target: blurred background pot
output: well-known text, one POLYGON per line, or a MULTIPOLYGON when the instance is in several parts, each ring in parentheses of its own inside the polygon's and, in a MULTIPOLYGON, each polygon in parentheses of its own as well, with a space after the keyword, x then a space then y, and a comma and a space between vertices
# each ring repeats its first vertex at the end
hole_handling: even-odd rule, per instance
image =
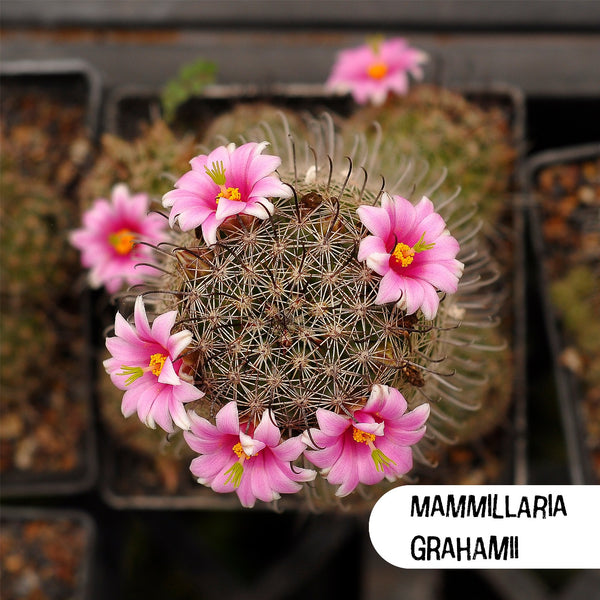
POLYGON ((566 443, 570 477, 573 484, 600 482, 600 184, 600 143, 544 151, 533 156, 527 161, 528 192, 531 205, 529 213, 532 242, 534 246, 539 287, 553 363, 555 383, 566 443))
POLYGON ((89 371, 89 294, 85 289, 77 255, 68 242, 68 231, 78 225, 79 211, 76 189, 92 159, 100 109, 100 79, 92 68, 78 60, 4 62, 0 72, 2 87, 0 135, 2 141, 1 176, 2 196, 1 219, 1 317, 2 321, 1 368, 2 404, 0 410, 0 428, 2 496, 67 494, 87 490, 94 484, 97 469, 89 371))

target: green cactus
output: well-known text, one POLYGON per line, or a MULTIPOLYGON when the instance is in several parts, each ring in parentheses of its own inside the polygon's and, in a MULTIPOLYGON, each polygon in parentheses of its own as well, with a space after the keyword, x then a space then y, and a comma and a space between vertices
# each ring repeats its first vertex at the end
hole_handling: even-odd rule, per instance
POLYGON ((189 160, 197 154, 196 141, 193 136, 188 135, 181 138, 176 137, 164 121, 156 120, 145 128, 141 136, 133 141, 126 141, 114 135, 106 134, 102 137, 101 151, 93 167, 81 183, 79 195, 85 205, 98 197, 107 197, 114 185, 121 182, 126 182, 132 191, 148 193, 156 202, 172 187, 173 180, 169 178, 169 174, 179 173, 187 169, 189 160))
POLYGON ((20 297, 23 302, 50 306, 72 284, 73 276, 78 270, 77 256, 67 239, 69 229, 72 225, 72 211, 66 209, 64 200, 45 185, 21 176, 6 154, 0 164, 0 193, 2 200, 0 207, 0 276, 3 294, 20 297))
POLYGON ((11 407, 25 412, 31 398, 48 380, 47 375, 51 373, 56 360, 57 341, 55 331, 47 326, 47 317, 40 309, 24 307, 20 302, 11 302, 11 298, 3 298, 3 304, 0 316, 1 333, 0 340, 0 386, 4 409, 11 407))
MULTIPOLYGON (((416 452, 421 462, 433 462, 441 444, 478 437, 502 419, 510 396, 510 354, 494 328, 503 297, 493 285, 498 271, 478 230, 476 217, 452 196, 437 194, 433 199, 453 235, 460 241, 465 271, 457 293, 443 299, 434 321, 428 321, 419 313, 409 316, 393 305, 374 305, 378 276, 356 258, 357 247, 365 232, 355 212, 358 205, 377 202, 381 181, 370 172, 383 173, 388 181, 401 181, 390 192, 410 197, 413 184, 411 168, 389 160, 386 165, 368 140, 345 148, 336 134, 330 116, 308 124, 309 135, 289 138, 279 173, 295 190, 292 199, 278 200, 275 214, 264 222, 252 219, 228 222, 218 244, 210 249, 191 232, 176 234, 173 252, 162 250, 164 275, 148 288, 145 298, 159 312, 176 309, 183 326, 193 332, 192 346, 184 359, 206 396, 200 402, 212 415, 229 401, 236 401, 242 419, 257 420, 268 407, 273 410, 279 425, 293 435, 316 425, 315 413, 319 407, 346 414, 363 405, 374 382, 399 387, 411 407, 430 401, 432 408, 427 435, 416 452), (474 416, 490 395, 494 407, 478 422, 474 416)), ((254 127, 245 139, 260 142, 266 135, 259 135, 254 127)), ((400 149, 387 148, 383 159, 399 154, 400 149)), ((275 136, 285 140, 280 130, 275 136)))
POLYGON ((553 282, 550 290, 552 301, 558 310, 567 333, 588 362, 595 364, 597 368, 589 368, 585 370, 584 378, 592 384, 600 384, 600 373, 597 367, 597 357, 600 357, 600 294, 597 290, 598 274, 590 265, 577 265, 570 270, 567 275, 553 282))
MULTIPOLYGON (((464 96, 449 90, 427 85, 414 86, 406 97, 389 99, 382 107, 368 106, 359 108, 343 126, 344 135, 350 140, 360 133, 375 141, 379 134, 372 124, 376 121, 385 133, 380 154, 382 171, 393 172, 399 160, 412 163, 412 183, 416 184, 416 192, 420 193, 426 188, 418 183, 421 176, 423 184, 430 183, 435 173, 447 172, 439 193, 450 194, 457 188, 461 188, 460 200, 466 204, 476 204, 480 209, 480 215, 485 223, 494 225, 510 204, 508 197, 513 162, 515 157, 507 118, 499 108, 484 109, 466 100, 464 96), (423 177, 428 172, 431 176, 423 177)), ((386 178, 388 184, 394 183, 386 178)))

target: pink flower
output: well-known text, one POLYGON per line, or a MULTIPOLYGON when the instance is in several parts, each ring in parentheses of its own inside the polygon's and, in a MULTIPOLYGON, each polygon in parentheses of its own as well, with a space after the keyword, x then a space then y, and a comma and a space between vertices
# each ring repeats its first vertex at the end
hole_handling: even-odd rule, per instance
POLYGON ((205 394, 180 376, 183 362, 179 357, 190 344, 192 337, 191 331, 183 330, 171 335, 177 312, 171 311, 158 316, 150 328, 142 297, 138 296, 135 303, 134 312, 134 328, 118 312, 116 316, 115 325, 116 337, 107 338, 106 345, 112 357, 104 361, 104 366, 116 388, 126 390, 122 400, 122 411, 125 417, 131 416, 136 410, 140 420, 152 429, 157 424, 168 433, 174 431, 173 422, 182 429, 189 429, 191 423, 183 405, 188 402, 201 398, 205 394))
POLYGON ((439 305, 438 290, 448 293, 455 293, 464 265, 455 258, 459 250, 459 243, 448 232, 443 218, 435 212, 432 202, 425 197, 415 206, 402 197, 383 194, 381 207, 360 206, 357 210, 360 220, 372 234, 361 241, 357 257, 359 261, 366 261, 369 268, 383 276, 375 303, 380 304, 395 302, 409 314, 415 313, 420 307, 426 319, 434 319, 439 305))
MULTIPOLYGON (((384 477, 392 481, 412 469, 412 451, 410 447, 421 439, 425 432, 425 423, 429 415, 429 404, 424 404, 407 413, 407 402, 397 389, 375 383, 368 400, 363 408, 355 411, 352 418, 319 408, 316 413, 319 429, 311 430, 311 436, 318 449, 304 451, 307 459, 321 469, 321 473, 331 484, 341 484, 335 495, 342 497, 352 492, 360 482, 369 485, 380 482, 384 477)), ((308 435, 304 434, 305 441, 310 444, 308 435)))
POLYGON ((171 207, 170 218, 171 227, 177 219, 180 227, 184 232, 201 226, 204 239, 208 245, 216 244, 216 229, 228 218, 240 214, 251 215, 264 220, 274 213, 273 204, 266 198, 273 197, 286 198, 291 196, 292 192, 289 186, 283 184, 274 173, 282 161, 278 156, 260 155, 268 143, 245 143, 236 149, 233 144, 216 148, 208 155, 200 155, 189 161, 193 169, 183 175, 175 184, 176 188, 163 196, 163 206, 171 207))
POLYGON ((428 59, 426 54, 409 46, 403 38, 395 38, 385 41, 375 37, 372 43, 341 51, 326 83, 329 88, 342 92, 351 92, 357 103, 364 104, 370 101, 376 105, 382 105, 390 91, 402 95, 407 94, 409 85, 408 72, 417 79, 421 79, 423 75, 421 65, 428 59))
POLYGON ((152 248, 142 245, 136 245, 135 241, 143 241, 155 244, 166 239, 166 222, 159 214, 148 214, 149 199, 146 194, 130 194, 126 185, 120 184, 113 187, 111 202, 104 199, 97 199, 93 205, 83 216, 83 228, 73 231, 70 236, 71 243, 82 252, 82 265, 90 269, 89 276, 90 286, 97 287, 104 285, 109 293, 117 292, 125 282, 130 285, 142 283, 145 275, 155 275, 156 271, 150 267, 143 265, 136 267, 140 262, 153 262, 152 248))
POLYGON ((281 493, 291 494, 300 490, 302 486, 298 483, 314 479, 316 473, 311 470, 291 466, 290 462, 296 460, 306 448, 299 435, 281 442, 279 428, 275 425, 272 413, 265 411, 257 428, 240 426, 236 402, 230 402, 216 414, 216 426, 195 414, 190 414, 192 421, 191 431, 185 432, 184 437, 189 446, 201 455, 192 461, 190 468, 201 484, 209 486, 216 492, 236 492, 243 506, 251 508, 257 499, 268 502, 279 498, 281 493))

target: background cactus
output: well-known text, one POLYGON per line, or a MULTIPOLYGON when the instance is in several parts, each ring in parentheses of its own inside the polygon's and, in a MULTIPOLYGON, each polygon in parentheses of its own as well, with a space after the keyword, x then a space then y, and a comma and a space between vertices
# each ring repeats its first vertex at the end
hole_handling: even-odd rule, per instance
POLYGON ((26 405, 28 400, 43 384, 43 377, 31 377, 32 373, 48 373, 55 360, 55 354, 57 343, 55 331, 46 327, 46 315, 38 308, 24 307, 19 303, 15 306, 11 306, 11 299, 4 297, 1 315, 2 333, 0 345, 0 366, 3 406, 17 409, 26 405))
POLYGON ((154 200, 158 200, 172 187, 172 181, 167 174, 179 173, 187 168, 189 160, 197 153, 196 148, 197 141, 191 134, 178 138, 163 120, 157 119, 145 127, 141 136, 131 142, 110 134, 103 134, 100 152, 94 165, 82 182, 78 192, 84 206, 90 203, 96 198, 107 197, 115 183, 127 182, 130 191, 148 193, 154 200))
POLYGON ((508 195, 515 152, 512 145, 510 125, 506 116, 498 106, 485 109, 453 91, 430 85, 417 85, 405 97, 391 97, 382 107, 368 106, 358 108, 343 126, 343 132, 350 142, 358 134, 365 134, 375 143, 379 134, 372 124, 377 121, 385 133, 380 151, 382 172, 394 173, 397 169, 398 154, 410 163, 413 171, 409 185, 415 184, 419 191, 419 181, 430 184, 435 173, 447 173, 439 191, 443 194, 451 194, 460 187, 460 201, 466 204, 474 204, 480 207, 480 217, 486 223, 494 223, 510 204, 508 195))
POLYGON ((79 271, 76 253, 67 241, 67 233, 74 224, 74 210, 65 210, 65 201, 48 186, 21 175, 15 165, 14 157, 4 154, 0 166, 0 194, 3 200, 0 206, 0 274, 4 294, 22 297, 22 302, 51 305, 65 292, 72 281, 74 272, 79 271))
POLYGON ((560 323, 564 346, 560 355, 561 362, 576 375, 580 395, 577 410, 581 417, 581 427, 585 432, 585 442, 590 454, 590 463, 596 479, 600 478, 600 429, 598 416, 600 412, 600 295, 597 284, 600 273, 600 230, 598 216, 600 205, 600 159, 590 154, 585 158, 565 160, 540 169, 536 175, 536 198, 540 208, 542 230, 545 244, 543 258, 549 278, 549 292, 560 323))
MULTIPOLYGON (((377 202, 382 182, 367 175, 373 170, 398 183, 386 191, 410 197, 413 186, 411 167, 399 160, 381 163, 381 156, 366 138, 349 149, 335 133, 332 119, 327 116, 309 124, 308 135, 296 134, 288 139, 279 171, 283 181, 291 183, 296 194, 289 200, 278 199, 274 216, 264 221, 241 218, 226 222, 218 244, 210 249, 192 233, 177 233, 173 245, 159 248, 166 274, 147 288, 144 299, 159 313, 177 309, 181 326, 193 332, 193 343, 185 358, 187 369, 207 396, 201 400, 213 415, 231 399, 237 403, 241 417, 257 421, 267 407, 274 411, 278 424, 291 435, 316 425, 315 412, 320 407, 348 415, 365 401, 374 382, 398 387, 413 407, 427 401, 433 405, 427 434, 416 454, 422 462, 436 462, 441 442, 475 438, 501 419, 510 393, 509 354, 494 354, 506 346, 493 328, 503 297, 492 284, 498 273, 478 232, 476 211, 465 211, 465 204, 436 190, 438 180, 428 190, 453 235, 462 243, 459 259, 465 263, 465 272, 457 294, 444 298, 434 321, 426 321, 420 313, 408 316, 393 305, 374 305, 378 276, 356 259, 357 246, 366 233, 355 212, 358 205, 377 202), (467 422, 488 399, 495 407, 475 433, 467 422), (485 352, 498 367, 489 370, 485 352)), ((399 158, 400 150, 388 147, 382 156, 399 158)))

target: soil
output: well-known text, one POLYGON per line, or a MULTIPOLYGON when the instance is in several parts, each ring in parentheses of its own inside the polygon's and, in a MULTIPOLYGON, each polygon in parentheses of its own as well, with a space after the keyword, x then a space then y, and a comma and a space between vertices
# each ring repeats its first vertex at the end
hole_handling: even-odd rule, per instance
POLYGON ((80 521, 66 518, 49 519, 43 518, 3 519, 0 534, 0 595, 5 599, 40 600, 81 600, 85 597, 83 592, 90 551, 89 533, 80 521))
POLYGON ((535 200, 539 205, 544 246, 543 257, 548 277, 548 291, 557 316, 562 344, 559 360, 575 377, 577 389, 572 390, 581 438, 584 442, 595 481, 600 481, 600 289, 597 284, 600 279, 600 156, 542 167, 537 174, 535 184, 535 200))

